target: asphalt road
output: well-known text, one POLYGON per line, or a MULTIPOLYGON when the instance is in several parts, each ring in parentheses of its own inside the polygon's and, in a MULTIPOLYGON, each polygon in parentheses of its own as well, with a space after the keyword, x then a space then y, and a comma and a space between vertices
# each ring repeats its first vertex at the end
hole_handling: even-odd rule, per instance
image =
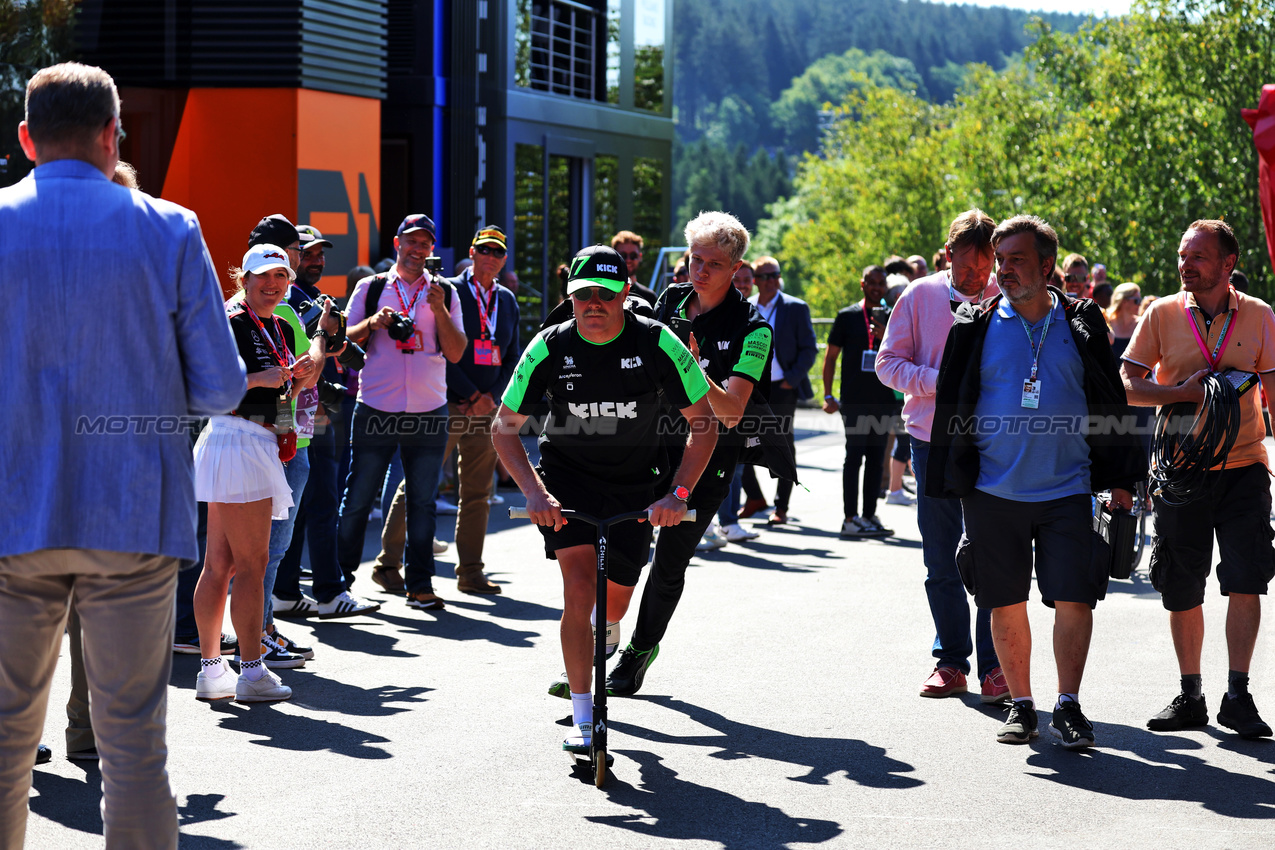
MULTIPOLYGON (((799 459, 808 491, 796 491, 790 526, 694 560, 684 598, 640 695, 610 701, 614 769, 601 791, 559 751, 570 705, 545 693, 562 668, 557 635, 561 582, 534 529, 493 514, 486 558, 503 597, 464 597, 453 588, 450 554, 440 557, 438 591, 449 603, 443 612, 416 612, 384 594, 380 613, 351 620, 285 624, 288 635, 316 647, 317 657, 302 670, 281 672, 296 697, 286 704, 208 706, 193 699, 198 658, 176 656, 169 701, 169 771, 180 809, 182 848, 615 848, 938 847, 1270 848, 1275 845, 1275 741, 1243 742, 1216 725, 1187 733, 1151 734, 1143 723, 1175 694, 1178 681, 1165 612, 1146 581, 1116 582, 1100 606, 1081 701, 1097 729, 1098 747, 1082 753, 1063 751, 1046 734, 1028 747, 995 743, 1001 712, 980 705, 977 696, 922 700, 916 690, 930 670, 930 624, 914 509, 882 505, 879 514, 896 539, 854 542, 839 540, 841 449, 838 418, 802 411, 799 459)), ((35 771, 27 847, 63 850, 102 845, 98 768, 64 760, 62 709, 70 683, 63 653, 44 735, 56 758, 35 771)), ((1206 607, 1205 692, 1213 712, 1226 686, 1223 601, 1213 586, 1206 607)), ((1055 698, 1048 609, 1033 604, 1035 695, 1045 709, 1055 698)), ((1258 705, 1275 721, 1275 657, 1269 625, 1259 641, 1252 677, 1258 705)), ((375 595, 366 577, 355 591, 375 595)), ((624 623, 627 641, 637 605, 624 623)))

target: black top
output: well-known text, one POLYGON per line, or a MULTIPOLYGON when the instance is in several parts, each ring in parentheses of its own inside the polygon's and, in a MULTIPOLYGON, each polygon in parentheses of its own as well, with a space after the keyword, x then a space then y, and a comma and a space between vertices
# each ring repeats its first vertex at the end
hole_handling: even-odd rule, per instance
MULTIPOLYGON (((885 407, 893 409, 897 404, 893 391, 882 383, 876 373, 874 363, 868 363, 865 370, 864 352, 879 349, 881 340, 870 340, 862 302, 840 310, 835 318, 827 342, 842 349, 840 402, 843 407, 860 409, 867 407, 885 407), (870 341, 874 341, 876 345, 870 347, 870 341)), ((870 357, 875 360, 875 353, 870 357)))
POLYGON ((464 331, 468 340, 462 359, 456 363, 448 362, 446 368, 448 401, 455 402, 467 401, 475 392, 490 393, 498 399, 503 392, 518 360, 520 351, 519 336, 520 313, 514 293, 496 282, 484 295, 484 309, 480 310, 474 291, 472 269, 466 269, 462 275, 449 279, 460 300, 464 331), (485 311, 490 323, 486 325, 480 320, 485 311), (494 321, 494 337, 488 328, 494 321))
POLYGON ((702 374, 686 349, 665 326, 625 311, 625 324, 620 334, 609 342, 597 345, 579 336, 574 319, 542 331, 526 347, 502 400, 508 408, 528 416, 542 396, 548 396, 550 410, 539 439, 542 472, 551 491, 556 480, 579 486, 626 492, 654 490, 666 476, 667 459, 657 431, 660 392, 676 408, 688 407, 707 391, 702 374))
MULTIPOLYGON (((245 364, 248 375, 281 365, 271 348, 271 343, 280 354, 289 354, 295 359, 294 336, 285 320, 272 316, 260 321, 270 341, 263 337, 247 306, 240 302, 229 306, 229 320, 240 356, 245 364)), ((232 414, 269 427, 275 423, 278 400, 290 391, 291 382, 287 382, 280 388, 262 387, 249 388, 232 414)))

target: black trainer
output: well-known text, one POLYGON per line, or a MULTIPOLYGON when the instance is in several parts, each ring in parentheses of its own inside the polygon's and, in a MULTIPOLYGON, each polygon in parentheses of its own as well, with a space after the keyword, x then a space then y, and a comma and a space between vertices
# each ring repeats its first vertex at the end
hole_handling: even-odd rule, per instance
POLYGON ((1252 696, 1247 693, 1232 697, 1228 694, 1223 696, 1220 709, 1217 716, 1218 723, 1237 732, 1242 738, 1253 739, 1272 736, 1271 727, 1264 722, 1259 715, 1252 696))
POLYGON ((1002 743, 1017 744, 1025 744, 1038 736, 1038 718, 1035 708, 1024 703, 1012 703, 1006 720, 997 734, 997 741, 1002 743))
POLYGON ((1204 696, 1194 697, 1179 693, 1165 709, 1148 720, 1146 724, 1147 728, 1156 731, 1177 731, 1188 728, 1207 725, 1208 717, 1206 702, 1204 696))
POLYGON ((607 679, 606 686, 608 694, 614 696, 633 696, 641 688, 646 671, 659 654, 659 644, 647 651, 637 651, 630 643, 620 654, 620 658, 607 679))
POLYGON ((1050 726, 1050 733, 1059 740, 1062 747, 1069 749, 1079 749, 1094 745, 1094 731, 1091 722, 1084 716, 1079 703, 1073 700, 1067 700, 1056 706, 1053 711, 1050 726))

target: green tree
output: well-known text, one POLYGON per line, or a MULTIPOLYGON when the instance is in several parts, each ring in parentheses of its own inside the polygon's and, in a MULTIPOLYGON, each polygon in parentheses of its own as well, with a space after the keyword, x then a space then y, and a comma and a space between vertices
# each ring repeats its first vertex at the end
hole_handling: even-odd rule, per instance
POLYGON ((32 165, 21 151, 17 142, 17 127, 24 117, 25 88, 29 80, 39 69, 73 58, 72 27, 77 0, 0 0, 0 185, 11 185, 30 171, 32 165))

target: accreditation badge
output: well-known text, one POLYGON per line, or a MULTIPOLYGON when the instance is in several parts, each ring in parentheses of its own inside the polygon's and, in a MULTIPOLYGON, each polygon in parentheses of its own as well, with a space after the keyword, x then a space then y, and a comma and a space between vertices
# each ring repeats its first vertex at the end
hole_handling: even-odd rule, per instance
POLYGON ((1028 409, 1038 409, 1040 402, 1041 382, 1039 379, 1035 380, 1030 379, 1024 380, 1021 404, 1022 407, 1028 409))

